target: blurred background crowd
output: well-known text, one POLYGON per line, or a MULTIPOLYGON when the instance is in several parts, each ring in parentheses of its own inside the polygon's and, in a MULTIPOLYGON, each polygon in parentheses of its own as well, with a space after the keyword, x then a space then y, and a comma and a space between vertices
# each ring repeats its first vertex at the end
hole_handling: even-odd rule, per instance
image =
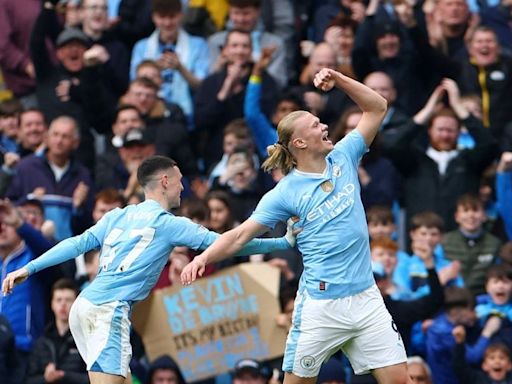
MULTIPOLYGON (((512 69, 512 0, 0 0, 0 197, 5 199, 0 217, 0 257, 1 279, 62 239, 81 233, 113 208, 142 201, 142 194, 136 179, 137 166, 147 157, 157 153, 175 158, 184 176, 185 189, 179 213, 222 234, 247 218, 263 195, 283 176, 277 171, 267 175, 259 169, 268 146, 276 141, 276 125, 290 111, 307 109, 327 124, 334 143, 357 126, 362 111, 339 89, 323 92, 314 88, 312 78, 323 67, 333 68, 364 83, 387 99, 388 109, 379 134, 359 166, 362 199, 366 209, 375 278, 410 354, 410 374, 415 383, 512 383, 512 69)), ((94 278, 98 268, 98 252, 93 252, 32 277, 9 296, 0 298, 0 382, 5 383, 88 383, 88 379, 68 328, 69 308, 81 288, 94 278)), ((289 328, 297 281, 302 269, 301 255, 295 250, 240 258, 210 266, 208 274, 239 262, 267 262, 282 270, 279 326, 289 328)), ((149 362, 139 337, 134 332, 132 369, 135 382, 185 384, 177 364, 169 355, 149 362)), ((212 378, 207 382, 276 383, 283 378, 277 362, 258 362, 249 358, 238 363, 229 378, 212 378)), ((341 352, 324 365, 319 378, 320 383, 372 383, 371 377, 355 377, 341 352)), ((177 283, 181 269, 195 254, 186 248, 175 248, 155 290, 177 283)), ((269 236, 280 236, 285 228, 274 228, 269 236)))

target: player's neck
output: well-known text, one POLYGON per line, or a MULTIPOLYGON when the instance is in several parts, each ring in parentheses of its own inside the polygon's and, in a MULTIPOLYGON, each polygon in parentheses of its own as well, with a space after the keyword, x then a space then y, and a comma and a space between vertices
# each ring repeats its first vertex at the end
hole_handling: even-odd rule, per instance
POLYGON ((164 210, 168 211, 170 207, 167 199, 166 195, 161 193, 161 192, 156 191, 154 192, 146 192, 145 196, 145 200, 153 200, 159 203, 164 210))
POLYGON ((321 174, 325 171, 327 163, 326 164, 325 156, 318 157, 314 157, 305 155, 297 159, 297 164, 296 169, 302 172, 311 173, 316 173, 321 174))

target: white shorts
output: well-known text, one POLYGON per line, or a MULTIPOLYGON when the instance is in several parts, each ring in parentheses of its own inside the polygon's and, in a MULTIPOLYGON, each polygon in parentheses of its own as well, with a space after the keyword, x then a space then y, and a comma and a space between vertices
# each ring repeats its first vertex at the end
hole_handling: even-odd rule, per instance
POLYGON ((95 305, 79 296, 73 304, 69 316, 69 326, 79 352, 86 364, 88 371, 99 372, 127 377, 132 353, 130 341, 130 307, 128 303, 117 301, 100 305, 95 305))
POLYGON ((402 340, 397 328, 385 306, 379 289, 375 285, 356 295, 337 299, 316 300, 311 298, 306 291, 297 294, 292 323, 292 327, 288 335, 283 365, 283 371, 290 372, 299 377, 316 377, 323 362, 336 352, 341 349, 348 358, 356 374, 364 374, 371 370, 401 363, 406 361, 406 354, 402 340))

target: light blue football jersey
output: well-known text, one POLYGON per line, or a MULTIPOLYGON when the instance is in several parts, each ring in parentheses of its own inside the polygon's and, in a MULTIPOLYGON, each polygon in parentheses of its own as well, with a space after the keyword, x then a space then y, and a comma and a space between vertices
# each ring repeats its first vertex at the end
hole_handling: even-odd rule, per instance
POLYGON ((355 130, 335 145, 334 149, 326 157, 327 166, 323 174, 305 173, 294 169, 279 182, 274 189, 264 195, 250 219, 272 228, 280 221, 285 221, 292 216, 298 216, 301 220, 295 225, 304 229, 297 235, 297 246, 303 257, 304 270, 302 275, 299 290, 306 289, 311 297, 318 299, 330 299, 348 296, 360 293, 374 284, 374 279, 372 274, 368 232, 364 209, 360 197, 360 188, 357 170, 360 159, 368 149, 359 131, 355 130))
POLYGON ((158 279, 163 268, 167 262, 171 251, 176 246, 185 245, 198 250, 202 245, 209 233, 207 229, 198 225, 183 217, 177 217, 166 211, 155 200, 148 200, 140 204, 131 205, 123 209, 116 209, 108 213, 104 219, 88 230, 102 243, 99 262, 100 266, 99 273, 89 286, 80 294, 95 305, 116 300, 137 301, 146 297, 158 279))
MULTIPOLYGON (((93 249, 101 247, 99 272, 95 279, 82 291, 81 296, 96 305, 119 300, 131 303, 144 299, 150 293, 166 263, 174 246, 184 246, 200 250, 205 249, 220 236, 184 217, 177 217, 166 211, 155 200, 147 200, 139 204, 128 206, 122 209, 117 208, 109 212, 96 224, 81 235, 64 240, 38 258, 27 264, 28 272, 32 274, 50 266, 60 263, 93 249)), ((238 255, 248 255, 256 253, 265 253, 275 250, 283 250, 291 247, 284 237, 269 239, 255 239, 245 245, 238 255)))

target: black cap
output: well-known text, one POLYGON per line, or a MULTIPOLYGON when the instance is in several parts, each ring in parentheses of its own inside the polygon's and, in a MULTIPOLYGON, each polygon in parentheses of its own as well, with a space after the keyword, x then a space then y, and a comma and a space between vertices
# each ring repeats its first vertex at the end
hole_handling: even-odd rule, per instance
POLYGON ((90 47, 91 42, 88 36, 83 33, 80 29, 74 28, 66 28, 59 34, 56 40, 56 46, 61 47, 68 43, 72 41, 77 41, 83 43, 86 47, 90 47))
POLYGON ((127 146, 131 144, 152 144, 153 140, 152 136, 147 129, 139 128, 131 128, 121 139, 119 146, 122 147, 127 146))
POLYGON ((380 23, 375 25, 374 33, 375 39, 377 39, 387 34, 392 34, 396 35, 400 37, 400 29, 398 24, 396 23, 391 22, 388 22, 384 23, 380 23))
POLYGON ((239 361, 235 364, 234 371, 234 377, 237 377, 246 373, 253 374, 251 375, 264 377, 261 364, 257 361, 252 359, 244 359, 239 361))
POLYGON ((33 194, 29 194, 29 195, 24 196, 18 200, 15 204, 15 205, 19 207, 27 205, 32 205, 37 206, 43 213, 44 211, 44 206, 42 201, 33 194))

